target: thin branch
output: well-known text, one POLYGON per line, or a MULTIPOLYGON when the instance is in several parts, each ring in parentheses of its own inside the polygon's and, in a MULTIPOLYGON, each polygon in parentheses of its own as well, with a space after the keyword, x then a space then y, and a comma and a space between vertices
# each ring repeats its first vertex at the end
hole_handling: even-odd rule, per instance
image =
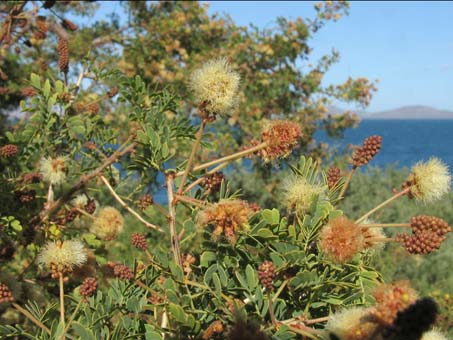
POLYGON ((203 181, 204 177, 204 176, 212 174, 219 171, 223 168, 227 166, 229 163, 230 162, 225 162, 210 170, 203 176, 199 178, 193 182, 184 189, 183 194, 185 194, 191 190, 203 181))
POLYGON ((371 224, 361 224, 358 226, 365 229, 370 228, 391 228, 396 227, 411 228, 411 224, 409 223, 375 223, 371 224))
POLYGON ((130 141, 134 137, 132 136, 126 140, 124 144, 109 157, 97 168, 90 173, 81 177, 78 182, 74 185, 60 198, 56 202, 55 200, 51 206, 45 208, 40 214, 41 220, 44 221, 50 217, 65 203, 71 199, 74 194, 80 190, 91 180, 101 174, 103 170, 112 164, 118 161, 119 158, 126 154, 130 152, 138 145, 134 142, 126 146, 130 141))
POLYGON ((191 197, 175 194, 175 200, 185 202, 190 204, 195 205, 199 207, 203 207, 207 205, 207 203, 205 202, 191 197))
POLYGON ((166 176, 167 194, 168 198, 169 220, 170 230, 171 244, 171 248, 176 262, 182 269, 182 262, 178 235, 176 227, 176 204, 174 196, 174 174, 167 174, 166 176))
MULTIPOLYGON (((212 161, 195 166, 192 170, 195 171, 203 170, 219 163, 223 163, 228 161, 232 161, 243 157, 260 150, 268 146, 268 142, 263 142, 258 145, 254 147, 250 148, 247 149, 212 161)), ((185 171, 181 171, 177 173, 176 172, 175 176, 178 177, 183 175, 185 171)))
POLYGON ((350 172, 349 172, 347 176, 344 184, 342 188, 338 197, 339 199, 343 199, 344 197, 344 195, 351 181, 352 177, 355 172, 357 168, 355 167, 353 167, 350 172))
POLYGON ((410 191, 411 187, 409 187, 392 196, 388 199, 377 206, 356 220, 355 223, 358 224, 362 222, 374 213, 388 204, 400 197, 405 195, 406 194, 410 191))
POLYGON ((200 127, 196 135, 196 138, 193 144, 191 152, 184 173, 183 173, 179 188, 177 191, 177 194, 182 194, 184 187, 186 181, 188 176, 192 169, 195 158, 195 156, 202 139, 204 129, 206 124, 205 120, 202 120, 200 127))
MULTIPOLYGON (((63 328, 64 330, 65 328, 65 315, 64 296, 64 281, 63 274, 61 273, 59 273, 59 286, 60 306, 60 323, 62 324, 63 328)), ((61 339, 65 339, 65 333, 63 332, 61 336, 61 339)))
POLYGON ((135 218, 141 222, 147 227, 155 230, 161 232, 163 232, 163 230, 157 226, 147 221, 140 215, 122 200, 112 187, 107 179, 102 175, 99 175, 100 178, 104 184, 108 189, 112 195, 120 204, 123 207, 132 214, 135 218))

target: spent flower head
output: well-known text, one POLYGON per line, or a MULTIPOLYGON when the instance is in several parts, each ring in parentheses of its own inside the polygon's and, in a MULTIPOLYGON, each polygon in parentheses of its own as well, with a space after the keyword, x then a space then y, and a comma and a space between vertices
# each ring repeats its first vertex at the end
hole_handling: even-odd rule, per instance
POLYGON ((124 220, 120 212, 116 209, 112 207, 107 206, 99 210, 99 212, 92 224, 89 231, 99 238, 105 240, 111 240, 117 238, 118 234, 122 232, 124 225, 124 220))
POLYGON ((261 134, 262 141, 267 143, 266 147, 258 152, 258 155, 266 161, 271 161, 280 158, 284 158, 288 156, 297 144, 301 136, 301 129, 298 123, 285 120, 274 120, 265 124, 264 128, 261 134))
POLYGON ((426 202, 431 202, 440 199, 449 191, 451 183, 451 177, 447 165, 443 163, 440 159, 433 157, 428 162, 420 162, 413 166, 412 171, 408 179, 408 183, 410 183, 410 194, 417 199, 426 202))
POLYGON ((222 234, 223 234, 232 245, 237 241, 237 234, 239 230, 245 230, 248 226, 248 217, 252 214, 252 210, 249 207, 247 202, 239 200, 220 200, 219 202, 208 206, 199 212, 197 219, 197 224, 202 227, 208 225, 214 225, 213 239, 218 240, 222 234))
POLYGON ((68 158, 64 156, 61 156, 56 158, 44 157, 46 158, 41 159, 39 169, 40 173, 45 181, 55 185, 61 184, 65 181, 68 162, 68 158))
POLYGON ((321 230, 319 238, 320 240, 320 246, 324 253, 335 262, 341 263, 349 261, 366 246, 365 239, 362 228, 358 227, 355 223, 343 216, 340 216, 333 219, 325 226, 321 230))
POLYGON ((87 260, 87 252, 82 242, 78 240, 67 240, 65 241, 49 241, 44 245, 39 254, 37 259, 39 263, 55 271, 62 273, 71 271, 76 267, 82 266, 87 260))
POLYGON ((240 80, 239 74, 233 70, 225 58, 219 58, 207 62, 200 68, 194 71, 190 80, 190 86, 200 104, 203 103, 205 110, 212 114, 225 114, 233 108, 237 99, 240 80))

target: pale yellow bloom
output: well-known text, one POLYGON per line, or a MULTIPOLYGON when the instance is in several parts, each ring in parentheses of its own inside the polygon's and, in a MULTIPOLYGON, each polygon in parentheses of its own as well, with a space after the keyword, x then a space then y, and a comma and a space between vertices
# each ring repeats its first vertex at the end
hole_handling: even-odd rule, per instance
POLYGON ((66 178, 66 174, 68 158, 64 156, 62 156, 54 159, 49 157, 50 158, 45 158, 41 159, 40 164, 39 170, 44 180, 50 183, 55 185, 62 184, 66 178))
POLYGON ((37 259, 39 263, 49 268, 56 266, 60 270, 71 270, 84 264, 87 260, 87 254, 82 242, 78 240, 68 240, 63 242, 59 241, 56 242, 50 241, 45 244, 39 254, 37 259))
POLYGON ((441 333, 435 330, 431 330, 423 334, 421 340, 448 340, 446 336, 445 336, 441 333))
POLYGON ((240 79, 239 74, 232 69, 225 58, 220 58, 207 62, 193 73, 190 80, 190 86, 194 93, 199 103, 205 103, 208 111, 212 113, 223 114, 227 114, 235 105, 238 94, 240 79))
POLYGON ((451 183, 451 179, 447 165, 437 158, 433 157, 427 162, 420 162, 413 166, 411 175, 409 176, 409 180, 413 184, 410 189, 415 198, 425 202, 431 202, 439 199, 449 191, 451 183))
POLYGON ((308 182, 305 178, 295 175, 290 177, 284 181, 282 186, 284 203, 291 209, 303 214, 308 210, 316 196, 324 194, 326 189, 323 185, 317 184, 312 184, 308 182))
POLYGON ((106 240, 110 240, 115 239, 118 235, 123 229, 124 224, 124 220, 120 212, 116 209, 112 207, 105 207, 101 209, 97 215, 90 228, 90 232, 97 236, 98 238, 106 240))
POLYGON ((88 202, 88 199, 86 195, 84 194, 79 194, 81 195, 77 195, 71 202, 71 204, 75 207, 80 209, 84 209, 84 208, 88 202))
POLYGON ((329 333, 333 333, 341 340, 361 339, 372 333, 375 327, 375 325, 367 321, 366 318, 369 313, 369 310, 363 307, 353 307, 351 308, 345 309, 332 315, 327 323, 325 328, 329 333))

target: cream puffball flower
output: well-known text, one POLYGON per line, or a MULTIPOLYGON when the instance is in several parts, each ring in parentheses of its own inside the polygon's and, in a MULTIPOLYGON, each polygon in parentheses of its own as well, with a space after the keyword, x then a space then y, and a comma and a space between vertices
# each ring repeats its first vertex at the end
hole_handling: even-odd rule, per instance
POLYGON ((441 333, 435 330, 431 330, 423 334, 421 340, 448 340, 446 336, 445 336, 441 333))
POLYGON ((78 240, 67 240, 62 242, 57 240, 57 242, 51 241, 47 242, 43 247, 40 252, 37 259, 39 263, 47 267, 61 272, 73 270, 76 267, 82 266, 87 260, 87 254, 84 246, 82 242, 78 240))
POLYGON ((354 308, 345 309, 332 315, 325 328, 329 333, 334 333, 340 340, 348 340, 363 339, 373 332, 376 326, 376 325, 368 321, 367 317, 369 314, 369 310, 362 307, 352 307, 354 308))
POLYGON ((283 199, 288 208, 289 208, 303 214, 309 209, 315 197, 324 193, 326 188, 322 185, 309 183, 305 178, 298 176, 291 176, 283 182, 282 191, 283 189, 283 199))
POLYGON ((433 157, 428 162, 420 162, 413 166, 411 174, 408 179, 411 185, 410 190, 411 193, 415 198, 425 202, 431 202, 439 199, 449 191, 451 183, 451 177, 447 165, 437 158, 433 157))
POLYGON ((120 212, 116 209, 112 207, 105 207, 100 210, 90 228, 90 232, 97 236, 99 238, 105 240, 110 240, 115 239, 118 235, 123 229, 124 224, 124 220, 120 212))
POLYGON ((75 207, 81 209, 83 209, 86 205, 88 203, 88 199, 86 195, 84 194, 79 194, 81 195, 77 195, 74 199, 71 200, 71 204, 75 207))
POLYGON ((55 158, 45 158, 41 159, 39 167, 39 171, 45 181, 55 185, 62 184, 66 178, 66 174, 68 158, 63 156, 55 158))
POLYGON ((207 111, 222 115, 228 113, 228 111, 234 107, 237 99, 240 80, 239 74, 232 69, 225 58, 219 58, 207 62, 200 68, 194 71, 190 80, 190 86, 200 104, 204 102, 207 111))

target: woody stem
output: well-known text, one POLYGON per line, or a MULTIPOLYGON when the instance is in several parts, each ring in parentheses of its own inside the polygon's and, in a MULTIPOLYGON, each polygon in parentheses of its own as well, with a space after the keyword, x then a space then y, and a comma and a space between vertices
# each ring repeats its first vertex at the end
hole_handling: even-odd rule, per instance
POLYGON ((355 223, 358 224, 362 222, 374 213, 393 201, 402 196, 403 196, 409 192, 410 188, 411 187, 409 187, 392 196, 388 199, 377 206, 356 220, 355 223))
MULTIPOLYGON (((59 275, 59 285, 60 305, 60 322, 62 325, 63 329, 65 329, 65 316, 64 297, 64 282, 63 273, 60 272, 59 275)), ((61 338, 61 339, 65 339, 64 331, 61 338)))
POLYGON ((338 197, 340 198, 338 199, 343 199, 345 193, 351 181, 352 177, 355 172, 357 168, 355 167, 353 167, 350 172, 349 172, 347 176, 344 184, 338 197))
POLYGON ((411 228, 411 227, 410 223, 376 223, 372 224, 361 224, 358 226, 365 229, 370 228, 389 228, 398 227, 411 228))

